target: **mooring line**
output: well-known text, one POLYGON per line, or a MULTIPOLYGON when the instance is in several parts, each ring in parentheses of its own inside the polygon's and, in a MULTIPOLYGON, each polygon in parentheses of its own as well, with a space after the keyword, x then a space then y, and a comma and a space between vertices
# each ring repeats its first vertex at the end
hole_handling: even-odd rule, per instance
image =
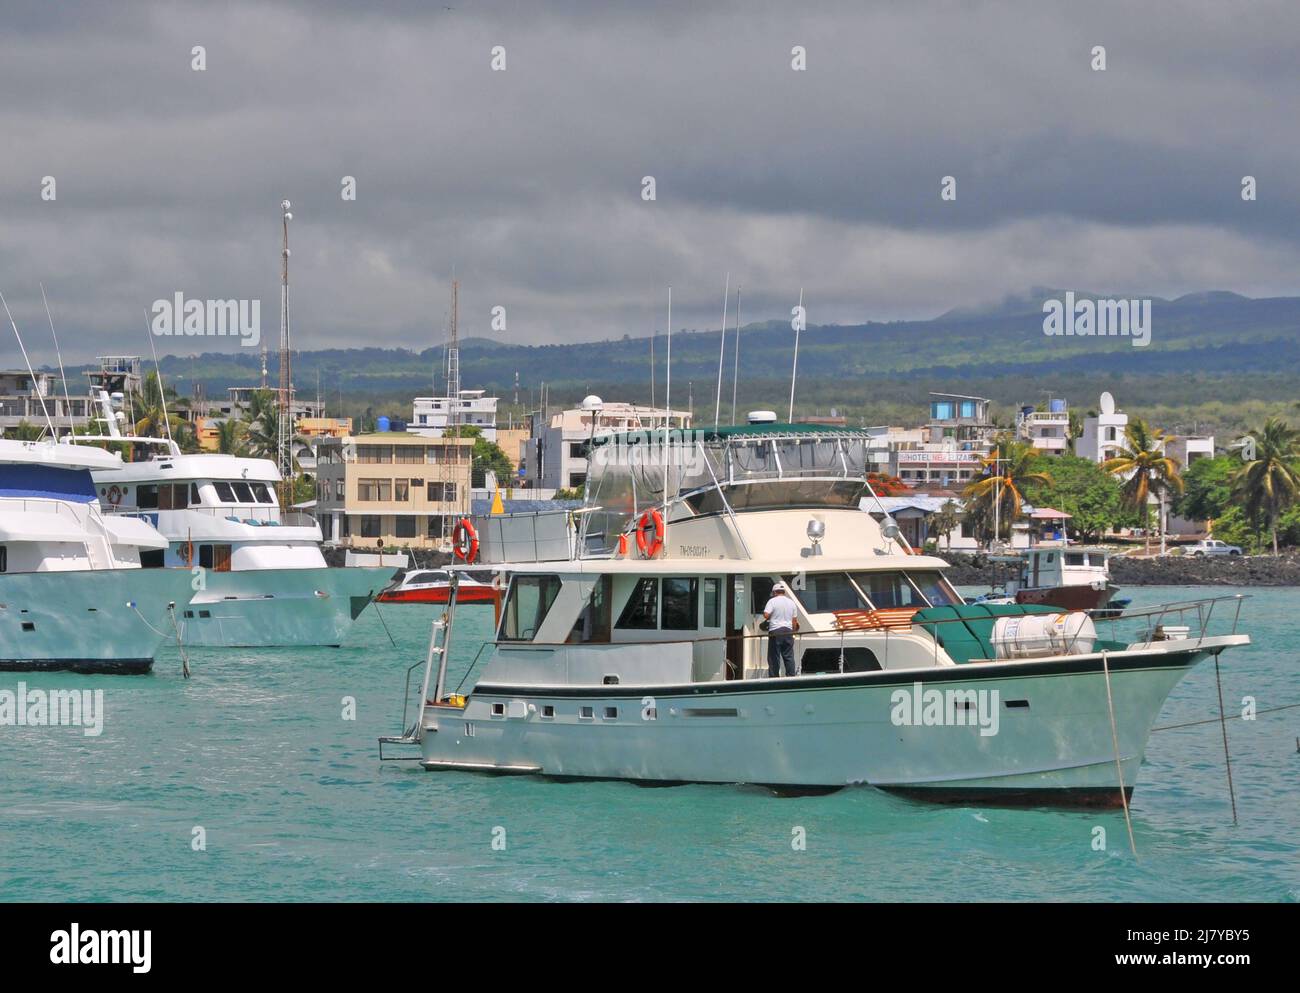
MULTIPOLYGON (((1225 717, 1217 717, 1152 728, 1152 732, 1176 729, 1219 723, 1224 719, 1242 720, 1246 719, 1240 713, 1225 717)), ((1259 709, 1254 712, 1255 716, 1292 709, 1300 707, 1300 703, 1294 703, 1271 708, 1259 709)))
POLYGON ((374 606, 376 614, 379 618, 383 626, 392 646, 396 648, 396 643, 391 634, 379 608, 378 601, 374 601, 374 606))
POLYGON ((1138 858, 1124 780, 1116 724, 1108 663, 1108 653, 1104 650, 1101 654, 1103 664, 1113 745, 1123 811, 1131 849, 1136 862, 1138 858))
POLYGON ((1219 713, 1225 757, 1225 765, 1227 773, 1227 778, 1233 815, 1234 825, 1238 824, 1238 818, 1235 797, 1235 791, 1232 778, 1231 762, 1226 728, 1220 672, 1219 656, 1216 652, 1214 661, 1215 665, 1216 684, 1218 693, 1219 713))

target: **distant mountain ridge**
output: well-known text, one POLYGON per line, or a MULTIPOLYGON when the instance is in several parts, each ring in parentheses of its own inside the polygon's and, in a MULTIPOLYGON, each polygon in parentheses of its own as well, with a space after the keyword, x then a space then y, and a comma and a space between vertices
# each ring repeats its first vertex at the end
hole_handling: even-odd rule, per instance
MULTIPOLYGON (((1221 404, 1247 400, 1288 401, 1300 392, 1300 297, 1249 298, 1227 291, 1194 292, 1171 300, 1153 297, 1151 345, 1136 349, 1128 338, 1050 337, 1043 333, 1042 302, 1063 292, 1034 289, 985 308, 958 309, 929 320, 810 326, 800 339, 799 400, 823 407, 828 402, 871 413, 877 399, 899 404, 932 388, 979 392, 1005 403, 1035 402, 1043 391, 1068 389, 1093 396, 1113 382, 1133 383, 1130 399, 1164 397, 1174 406, 1215 398, 1221 404)), ((625 399, 650 400, 650 338, 622 337, 565 344, 523 345, 504 338, 477 337, 461 341, 461 382, 467 388, 483 388, 511 400, 518 372, 522 407, 544 382, 554 401, 567 402, 599 388, 625 399)), ((419 350, 374 348, 294 352, 294 379, 301 394, 314 395, 318 381, 325 400, 378 404, 393 414, 409 408, 410 398, 446 388, 434 370, 442 364, 442 347, 419 350)), ((787 321, 746 324, 741 333, 741 394, 751 393, 767 407, 788 394, 794 336, 787 321)), ((185 394, 198 381, 210 396, 224 395, 226 387, 260 382, 260 355, 233 349, 190 357, 167 356, 161 360, 165 376, 185 394)), ((716 330, 680 330, 672 336, 674 399, 715 395, 719 338, 716 330)), ((661 340, 655 349, 658 402, 662 402, 665 349, 661 340)), ((734 336, 729 330, 723 394, 729 398, 734 336)), ((1075 291, 1077 298, 1125 298, 1120 295, 1075 291)), ((270 354, 269 383, 278 378, 277 355, 270 354)))

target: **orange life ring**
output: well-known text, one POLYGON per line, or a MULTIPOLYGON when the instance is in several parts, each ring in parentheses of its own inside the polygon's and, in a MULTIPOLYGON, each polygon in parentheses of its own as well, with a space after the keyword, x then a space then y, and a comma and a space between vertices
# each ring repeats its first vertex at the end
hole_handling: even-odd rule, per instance
POLYGON ((663 547, 664 531, 664 520, 659 510, 650 510, 643 514, 638 523, 636 533, 636 540, 638 549, 645 558, 650 559, 655 557, 663 547), (653 540, 647 539, 647 531, 653 526, 653 540))
POLYGON ((470 519, 464 517, 456 526, 453 532, 453 552, 456 558, 469 564, 474 562, 478 556, 479 546, 479 541, 477 533, 470 519))
POLYGON ((107 499, 109 504, 115 507, 119 505, 123 496, 123 491, 116 485, 112 485, 107 492, 107 499))

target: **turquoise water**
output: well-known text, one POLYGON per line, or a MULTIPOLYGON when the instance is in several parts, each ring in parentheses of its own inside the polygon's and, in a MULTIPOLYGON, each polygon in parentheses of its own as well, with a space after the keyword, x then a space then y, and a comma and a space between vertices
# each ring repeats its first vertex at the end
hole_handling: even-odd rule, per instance
MULTIPOLYGON (((382 614, 398 644, 393 649, 375 612, 368 609, 343 649, 192 652, 193 678, 185 682, 175 650, 164 652, 151 677, 30 676, 29 687, 105 690, 104 733, 92 739, 75 728, 0 728, 0 900, 912 900, 1297 901, 1300 897, 1299 708, 1228 724, 1241 825, 1232 826, 1218 724, 1154 733, 1132 806, 1140 862, 1129 854, 1122 814, 930 806, 862 788, 817 798, 781 799, 755 787, 699 786, 647 789, 624 783, 567 783, 422 771, 412 763, 378 763, 375 739, 399 729, 404 669, 426 650, 430 607, 388 606, 382 614), (356 720, 343 720, 343 697, 356 698, 356 720), (191 850, 195 826, 205 829, 206 851, 191 850), (1097 825, 1107 832, 1107 850, 1092 849, 1097 825), (794 829, 806 832, 806 851, 791 848, 794 829), (493 849, 494 828, 504 828, 505 850, 493 849)), ((1250 694, 1260 709, 1300 702, 1295 623, 1300 614, 1300 589, 1266 589, 1246 602, 1241 622, 1256 644, 1224 655, 1224 691, 1230 713, 1250 694)), ((1213 666, 1202 664, 1175 689, 1157 724, 1198 720, 1216 714, 1213 666)), ((458 616, 457 676, 490 626, 491 608, 465 607, 458 616)), ((1135 591, 1138 605, 1235 591, 1166 588, 1135 591)), ((0 684, 11 691, 22 677, 9 673, 0 684)))

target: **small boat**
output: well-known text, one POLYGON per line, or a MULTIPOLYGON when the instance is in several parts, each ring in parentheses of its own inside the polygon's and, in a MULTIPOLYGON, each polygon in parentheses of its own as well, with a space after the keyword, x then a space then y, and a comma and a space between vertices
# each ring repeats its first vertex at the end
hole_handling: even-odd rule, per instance
POLYGON ((1017 554, 989 557, 992 562, 1006 564, 1014 573, 1001 588, 979 598, 978 602, 1013 603, 1054 607, 1064 610, 1080 610, 1092 612, 1094 617, 1112 616, 1116 608, 1128 605, 1127 600, 1120 604, 1113 603, 1113 597, 1119 588, 1111 583, 1108 562, 1111 552, 1103 547, 1059 544, 1037 546, 1017 554))
MULTIPOLYGON (((451 587, 451 572, 447 570, 413 570, 396 580, 377 595, 376 600, 381 603, 407 603, 444 604, 448 603, 451 587)), ((493 603, 501 591, 499 587, 489 579, 463 571, 458 574, 459 584, 458 603, 493 603)))
POLYGON ((222 648, 339 646, 360 614, 397 570, 391 567, 329 567, 321 550, 322 533, 318 522, 308 514, 281 510, 275 491, 282 477, 272 460, 213 453, 184 454, 170 438, 129 437, 119 432, 113 398, 101 389, 97 399, 109 433, 77 439, 128 443, 153 450, 148 458, 92 470, 102 512, 114 521, 143 520, 166 539, 162 547, 140 556, 144 568, 198 569, 203 579, 179 618, 181 635, 187 645, 222 648))
POLYGON ((678 439, 659 432, 598 436, 591 447, 585 507, 579 513, 496 515, 476 521, 482 545, 452 576, 448 606, 435 617, 418 698, 408 681, 401 735, 380 738, 380 746, 415 747, 426 770, 671 783, 750 783, 793 794, 865 785, 935 802, 1120 807, 1132 792, 1152 727, 1169 693, 1196 664, 1251 641, 1236 631, 1239 596, 1165 605, 1097 624, 1087 613, 1028 603, 965 605, 945 576, 946 561, 912 551, 887 513, 880 522, 860 509, 870 437, 866 432, 752 420, 750 424, 693 431, 678 439), (495 572, 508 577, 495 631, 459 685, 447 683, 462 569, 485 580, 495 572), (784 583, 796 611, 794 643, 769 646, 763 614, 777 583, 784 583), (771 646, 786 654, 785 675, 768 667, 771 646))
POLYGON ((121 457, 102 449, 46 441, 30 442, 0 438, 0 671, 69 671, 85 673, 143 674, 151 670, 158 647, 175 636, 176 614, 186 608, 194 594, 189 570, 141 568, 142 558, 160 553, 168 541, 146 522, 107 516, 99 508, 91 472, 121 469, 121 457))

